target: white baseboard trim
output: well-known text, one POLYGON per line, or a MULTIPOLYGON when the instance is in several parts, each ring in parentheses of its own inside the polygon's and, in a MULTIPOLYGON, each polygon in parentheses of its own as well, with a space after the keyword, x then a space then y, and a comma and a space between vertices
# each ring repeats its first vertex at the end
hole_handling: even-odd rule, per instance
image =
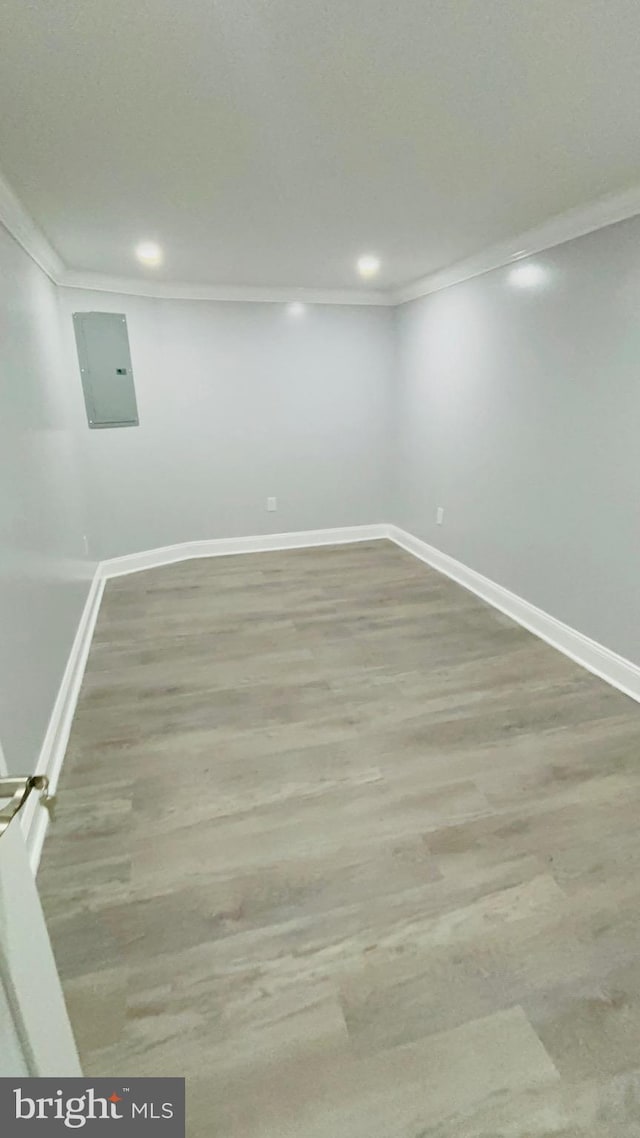
MULTIPOLYGON (((80 690, 105 583, 97 570, 90 586, 57 695, 41 749, 35 773, 44 773, 49 777, 50 793, 55 793, 64 759, 74 714, 80 690)), ((33 873, 37 872, 49 821, 49 813, 34 793, 25 805, 22 814, 22 825, 33 873)))
MULTIPOLYGON (((189 559, 362 542, 386 538, 464 587, 573 660, 636 701, 640 702, 640 667, 589 638, 491 580, 394 525, 377 524, 372 525, 188 542, 103 561, 97 567, 78 626, 40 753, 36 772, 48 774, 51 792, 56 792, 106 579, 189 559)), ((48 812, 34 795, 22 811, 22 823, 33 873, 37 872, 49 820, 48 812)))
MULTIPOLYGON (((35 773, 46 773, 49 779, 50 793, 55 793, 64 761, 68 741, 105 585, 108 578, 193 558, 350 543, 381 539, 388 536, 388 525, 373 525, 203 541, 189 542, 104 561, 98 564, 79 622, 40 752, 35 773)), ((50 818, 48 811, 40 802, 37 795, 32 795, 20 815, 32 872, 37 873, 50 818)), ((0 774, 3 760, 0 751, 0 774)))
POLYGON ((385 523, 350 527, 341 527, 330 529, 299 531, 284 533, 194 541, 167 546, 102 561, 97 570, 103 578, 110 578, 191 559, 341 544, 383 539, 389 536, 389 527, 385 523))
POLYGON ((594 674, 636 701, 640 702, 640 667, 536 607, 510 591, 398 527, 391 525, 387 527, 388 536, 394 543, 466 588, 531 632, 594 674))

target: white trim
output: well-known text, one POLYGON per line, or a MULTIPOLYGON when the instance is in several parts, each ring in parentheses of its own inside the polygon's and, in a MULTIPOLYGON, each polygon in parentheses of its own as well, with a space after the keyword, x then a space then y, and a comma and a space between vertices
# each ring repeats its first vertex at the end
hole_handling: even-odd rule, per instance
MULTIPOLYGON (((110 578, 188 559, 369 541, 387 537, 389 527, 382 523, 367 526, 345 527, 226 539, 216 539, 183 543, 100 562, 95 572, 76 632, 42 746, 35 773, 47 773, 51 794, 55 793, 63 764, 71 728, 106 580, 110 578)), ((22 810, 21 821, 33 873, 37 872, 49 821, 49 813, 34 794, 22 810)))
MULTIPOLYGON (((100 573, 96 571, 83 609, 45 735, 35 773, 46 773, 49 779, 50 793, 55 794, 66 751, 67 745, 105 583, 100 573)), ((22 825, 26 840, 30 862, 33 872, 37 872, 49 820, 49 814, 46 808, 40 804, 37 795, 33 795, 22 811, 22 825)))
POLYGON ((24 207, 15 193, 0 172, 0 221, 11 235, 37 264, 56 284, 64 268, 63 262, 44 234, 24 207))
POLYGON ((508 264, 522 254, 531 255, 640 214, 640 185, 621 193, 614 193, 550 218, 538 226, 485 249, 478 254, 407 284, 388 290, 317 289, 305 287, 219 286, 156 281, 151 278, 129 278, 68 268, 0 172, 0 222, 57 286, 162 299, 202 300, 235 302, 282 303, 298 300, 313 304, 396 306, 462 282, 508 264))
MULTIPOLYGON (((105 584, 107 579, 189 559, 363 542, 386 538, 472 592, 559 651, 636 701, 640 702, 640 667, 620 656, 441 551, 396 526, 381 523, 368 525, 187 542, 102 561, 97 567, 77 629, 37 764, 37 773, 48 773, 52 794, 56 791, 105 584)), ((50 815, 34 796, 23 810, 22 822, 33 872, 37 872, 50 815)))
POLYGON ((301 301, 308 304, 388 306, 392 303, 387 293, 378 290, 318 289, 303 287, 267 287, 208 285, 168 282, 150 279, 116 277, 105 274, 66 269, 57 280, 58 286, 84 290, 97 291, 159 299, 172 299, 245 303, 288 303, 292 301, 301 301))
POLYGON ((387 527, 388 535, 393 542, 466 588, 571 659, 633 699, 640 702, 640 667, 593 640, 446 554, 394 525, 387 527))
MULTIPOLYGON (((239 538, 189 542, 103 561, 98 564, 80 619, 40 752, 35 773, 45 773, 49 776, 50 793, 55 794, 60 776, 98 614, 106 582, 110 578, 188 559, 369 541, 388 537, 388 526, 380 524, 346 527, 239 538)), ((22 810, 21 821, 32 871, 37 872, 49 822, 49 813, 34 794, 22 810)))
POLYGON ((636 186, 627 191, 609 195, 552 217, 538 226, 523 232, 510 239, 484 249, 478 254, 391 291, 389 298, 394 305, 399 305, 473 278, 510 263, 516 259, 543 251, 640 214, 640 186, 636 186))
POLYGON ((551 217, 539 225, 484 249, 478 254, 414 281, 391 290, 321 290, 305 288, 258 288, 234 286, 204 286, 112 277, 104 274, 65 270, 57 281, 61 286, 170 299, 271 302, 285 302, 296 299, 313 303, 397 306, 430 294, 504 266, 521 257, 541 252, 640 214, 640 185, 620 193, 613 193, 591 202, 551 217))
POLYGON ((33 260, 57 286, 160 299, 204 300, 225 302, 286 303, 297 300, 313 304, 372 306, 388 306, 392 303, 387 293, 381 290, 345 289, 328 288, 210 285, 157 281, 152 278, 135 278, 119 277, 108 274, 68 268, 0 171, 0 222, 33 260))
POLYGON ((98 572, 103 578, 110 578, 190 559, 282 550, 351 543, 382 539, 388 537, 389 527, 383 523, 350 527, 302 531, 231 538, 203 540, 181 543, 102 561, 99 565, 98 572))

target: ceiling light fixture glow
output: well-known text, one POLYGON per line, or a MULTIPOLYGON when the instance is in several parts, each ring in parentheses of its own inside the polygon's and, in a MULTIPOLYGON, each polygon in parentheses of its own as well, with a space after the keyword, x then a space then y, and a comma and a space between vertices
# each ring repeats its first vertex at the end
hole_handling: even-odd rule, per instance
POLYGON ((375 254, 366 254, 359 257, 357 264, 357 269, 360 276, 366 279, 376 276, 380 269, 380 260, 375 254))
POLYGON ((136 246, 135 255, 140 262, 148 266, 157 266, 161 264, 163 260, 163 254, 159 245, 151 241, 143 241, 136 246))
POLYGON ((528 263, 519 265, 510 270, 509 275, 509 283, 516 287, 521 288, 535 289, 544 285, 549 277, 547 271, 542 265, 529 262, 528 263))
POLYGON ((295 301, 288 304, 287 309, 288 314, 293 317, 301 317, 306 311, 305 305, 299 301, 295 301))

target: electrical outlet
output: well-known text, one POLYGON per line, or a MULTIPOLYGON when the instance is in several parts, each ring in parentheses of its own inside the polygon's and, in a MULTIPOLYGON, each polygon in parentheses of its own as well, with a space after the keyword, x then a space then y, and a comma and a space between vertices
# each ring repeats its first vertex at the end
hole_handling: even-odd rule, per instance
POLYGON ((268 512, 275 512, 277 509, 277 497, 268 497, 267 499, 266 508, 268 512))
POLYGON ((436 524, 441 525, 443 524, 444 516, 444 507, 441 506, 437 508, 436 517, 436 524))

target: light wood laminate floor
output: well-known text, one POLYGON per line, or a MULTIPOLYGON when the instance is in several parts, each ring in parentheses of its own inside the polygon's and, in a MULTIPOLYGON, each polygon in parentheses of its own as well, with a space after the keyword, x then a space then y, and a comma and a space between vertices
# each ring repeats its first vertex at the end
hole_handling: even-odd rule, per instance
POLYGON ((39 884, 86 1074, 98 1075, 187 1075, 189 1138, 636 1138, 640 1133, 640 707, 387 541, 348 546, 196 560, 108 582, 74 724, 60 792, 59 816, 45 847, 39 884))

